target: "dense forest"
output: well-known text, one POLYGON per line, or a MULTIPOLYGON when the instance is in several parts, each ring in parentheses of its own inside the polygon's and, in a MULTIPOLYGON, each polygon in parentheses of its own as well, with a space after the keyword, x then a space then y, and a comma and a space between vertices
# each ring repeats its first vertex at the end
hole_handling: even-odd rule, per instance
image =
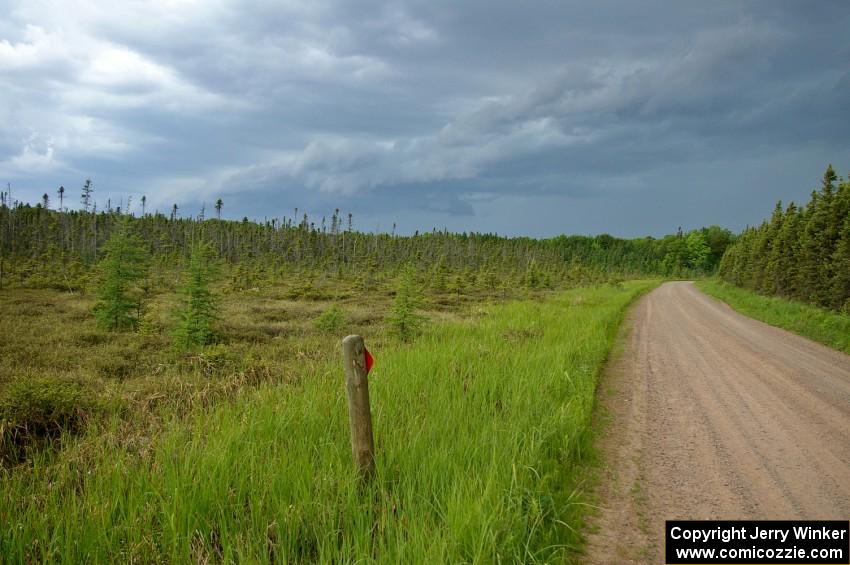
POLYGON ((206 218, 203 209, 196 217, 179 217, 177 204, 168 215, 144 211, 144 197, 139 217, 108 205, 99 212, 93 200, 90 180, 82 188, 82 209, 67 210, 63 188, 59 210, 51 208, 48 194, 37 205, 12 201, 5 192, 0 203, 0 286, 50 287, 68 290, 86 290, 93 267, 102 257, 102 248, 120 226, 126 224, 131 232, 140 237, 152 259, 155 274, 186 267, 193 243, 204 240, 222 262, 231 290, 257 288, 295 277, 308 281, 314 277, 336 277, 368 285, 395 277, 403 266, 413 262, 426 285, 439 289, 469 286, 550 288, 647 275, 684 277, 713 272, 731 239, 730 232, 715 226, 660 238, 621 239, 610 236, 561 236, 543 240, 475 233, 452 233, 437 230, 405 236, 388 233, 366 233, 354 230, 352 214, 342 216, 338 210, 316 224, 305 215, 259 222, 221 220, 222 200, 217 200, 214 218, 206 218))
POLYGON ((719 266, 719 272, 723 279, 736 285, 766 294, 791 298, 836 310, 850 311, 850 182, 839 178, 831 164, 824 174, 820 189, 812 191, 809 203, 801 208, 792 202, 784 209, 781 202, 776 203, 771 219, 756 227, 747 228, 726 251, 719 266))

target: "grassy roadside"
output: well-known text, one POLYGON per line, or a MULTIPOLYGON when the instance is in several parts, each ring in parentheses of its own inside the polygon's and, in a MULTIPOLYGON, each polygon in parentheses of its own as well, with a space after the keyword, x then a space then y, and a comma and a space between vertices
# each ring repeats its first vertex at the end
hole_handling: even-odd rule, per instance
POLYGON ((698 280, 695 285, 705 293, 725 302, 741 313, 771 325, 779 327, 798 334, 843 352, 850 354, 850 316, 826 310, 809 305, 781 298, 764 296, 734 286, 715 279, 698 280))
POLYGON ((435 323, 416 344, 374 350, 377 362, 371 381, 379 475, 373 487, 361 493, 352 478, 344 395, 337 359, 319 359, 290 368, 299 378, 261 383, 223 402, 168 416, 160 433, 140 443, 125 441, 125 423, 118 418, 66 443, 60 451, 43 451, 26 467, 3 471, 0 496, 0 553, 11 562, 152 561, 187 562, 442 562, 563 561, 580 545, 579 531, 586 511, 577 481, 589 447, 589 426, 598 373, 610 351, 626 306, 657 283, 642 281, 612 287, 573 290, 542 301, 521 301, 488 307, 469 321, 435 323))

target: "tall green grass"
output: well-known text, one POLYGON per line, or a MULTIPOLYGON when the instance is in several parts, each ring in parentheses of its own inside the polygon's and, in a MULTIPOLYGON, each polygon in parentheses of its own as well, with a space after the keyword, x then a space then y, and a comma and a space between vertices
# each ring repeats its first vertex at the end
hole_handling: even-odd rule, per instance
POLYGON ((705 293, 727 303, 734 309, 746 315, 771 325, 779 327, 806 337, 843 352, 850 354, 850 316, 783 298, 765 296, 713 279, 696 281, 696 286, 705 293))
POLYGON ((631 282, 619 287, 574 290, 545 301, 524 301, 489 307, 468 321, 433 324, 416 343, 374 351, 377 364, 370 378, 379 475, 370 487, 357 487, 351 461, 344 390, 339 361, 304 362, 296 357, 290 362, 303 377, 286 384, 262 384, 222 403, 170 418, 161 435, 128 443, 121 418, 65 443, 61 451, 40 451, 28 468, 0 471, 0 553, 6 561, 105 562, 327 562, 435 563, 558 562, 574 557, 585 508, 578 479, 589 445, 589 426, 598 373, 607 356, 627 304, 655 283, 631 282))

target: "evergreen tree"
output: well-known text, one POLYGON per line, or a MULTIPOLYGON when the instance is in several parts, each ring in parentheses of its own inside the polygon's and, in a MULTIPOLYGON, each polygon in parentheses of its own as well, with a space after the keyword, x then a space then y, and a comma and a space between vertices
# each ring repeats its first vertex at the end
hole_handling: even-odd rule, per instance
POLYGON ((833 173, 831 181, 840 180, 840 183, 834 195, 830 224, 835 228, 830 230, 829 236, 832 240, 832 255, 829 262, 829 269, 822 275, 828 278, 829 287, 827 300, 828 306, 834 309, 847 309, 846 301, 850 296, 850 280, 848 266, 850 245, 847 222, 850 218, 850 182, 840 179, 833 173))
POLYGON ((728 247, 720 263, 720 275, 729 282, 761 292, 795 298, 821 306, 837 309, 849 309, 850 289, 850 185, 838 177, 830 164, 824 175, 820 190, 812 191, 809 205, 800 210, 792 203, 783 214, 780 203, 776 206, 771 220, 757 229, 747 228, 736 242, 728 247))
POLYGON ((830 304, 833 308, 842 310, 846 313, 850 314, 850 214, 845 219, 841 230, 839 240, 833 258, 833 265, 831 286, 830 291, 830 304))
POLYGON ((105 254, 99 266, 100 281, 97 292, 99 300, 94 308, 94 313, 99 323, 105 328, 115 330, 134 328, 138 322, 138 313, 140 309, 140 297, 133 287, 135 283, 145 276, 147 268, 147 257, 141 238, 129 232, 129 225, 125 222, 121 227, 106 243, 103 250, 105 254))
POLYGON ((820 239, 817 290, 817 303, 823 306, 831 306, 831 290, 833 274, 833 258, 844 218, 838 218, 837 213, 838 209, 835 188, 835 182, 838 177, 830 163, 823 177, 821 193, 823 232, 820 239))
POLYGON ((418 311, 421 303, 421 294, 416 281, 416 271, 412 264, 408 264, 403 269, 398 282, 396 296, 388 320, 392 332, 400 339, 406 342, 411 341, 420 333, 424 318, 418 311))
POLYGON ((834 184, 837 177, 830 165, 824 175, 820 192, 813 191, 811 201, 806 210, 800 248, 800 267, 798 273, 798 294, 801 299, 823 306, 828 306, 830 302, 830 290, 832 279, 832 261, 841 225, 836 215, 834 184))
POLYGON ((820 221, 822 216, 819 212, 819 194, 813 190, 808 206, 803 212, 801 226, 799 264, 797 272, 796 288, 797 292, 796 297, 809 302, 815 302, 816 297, 817 279, 819 271, 818 265, 819 259, 819 239, 823 227, 820 221))
POLYGON ((537 268, 536 262, 532 259, 528 264, 523 278, 523 286, 528 289, 534 289, 540 286, 540 277, 537 268))
POLYGON ((85 212, 88 212, 92 204, 93 184, 90 178, 85 180, 85 182, 82 188, 81 197, 81 202, 83 206, 85 212))
POLYGON ((447 287, 448 270, 446 264, 445 256, 441 256, 432 270, 430 285, 433 291, 440 293, 446 291, 447 287))
POLYGON ((771 249, 768 259, 768 270, 769 278, 767 292, 789 297, 796 295, 796 286, 799 250, 800 222, 800 215, 793 201, 785 211, 774 243, 771 249))
POLYGON ((766 257, 770 249, 769 230, 768 222, 763 222, 754 232, 748 249, 749 253, 746 262, 745 287, 758 291, 761 289, 764 282, 764 278, 766 263, 766 257))
POLYGON ((745 286, 745 282, 748 276, 747 265, 750 254, 750 247, 754 229, 747 227, 739 237, 735 244, 728 249, 721 263, 721 271, 725 278, 734 284, 741 286, 745 286))
POLYGON ((214 327, 217 320, 217 300, 209 287, 214 271, 211 247, 205 243, 196 243, 193 247, 182 291, 184 295, 184 307, 177 327, 174 334, 177 345, 184 350, 212 343, 215 337, 215 331, 214 327))
POLYGON ((763 270, 763 278, 759 287, 760 291, 771 294, 776 292, 777 284, 777 260, 779 254, 774 252, 779 246, 778 237, 784 221, 784 214, 781 201, 778 201, 776 205, 770 222, 767 229, 766 238, 767 250, 765 254, 761 259, 764 265, 763 270))

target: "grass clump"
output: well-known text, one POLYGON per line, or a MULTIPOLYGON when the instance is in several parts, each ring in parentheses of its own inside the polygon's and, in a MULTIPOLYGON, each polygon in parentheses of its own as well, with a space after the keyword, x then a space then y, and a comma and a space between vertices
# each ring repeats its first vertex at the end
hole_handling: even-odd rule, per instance
POLYGON ((705 293, 727 303, 734 309, 745 315, 803 336, 835 349, 850 354, 850 315, 828 310, 785 298, 764 296, 715 279, 696 281, 696 286, 705 293))

